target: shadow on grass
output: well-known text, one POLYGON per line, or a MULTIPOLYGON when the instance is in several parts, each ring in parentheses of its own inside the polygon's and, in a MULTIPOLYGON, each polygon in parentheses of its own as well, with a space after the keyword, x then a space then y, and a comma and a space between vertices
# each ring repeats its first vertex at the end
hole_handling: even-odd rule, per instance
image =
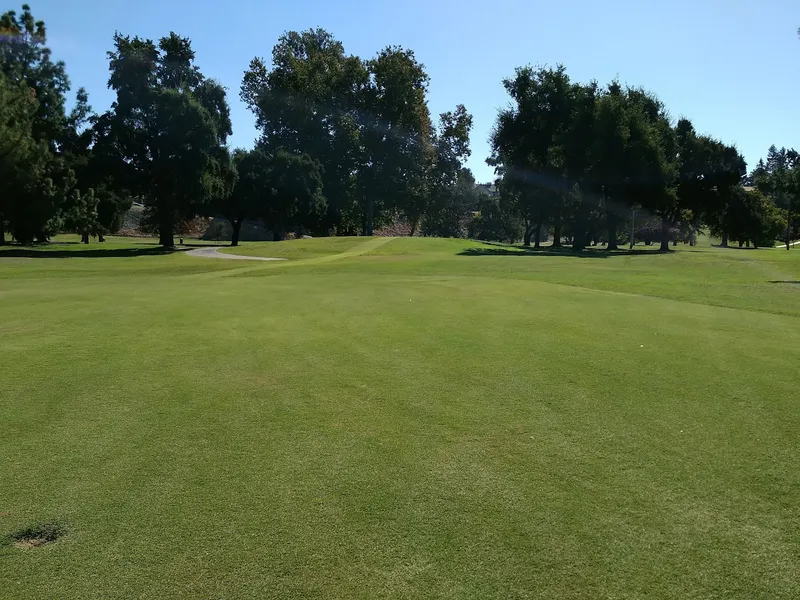
POLYGON ((546 247, 537 250, 532 248, 518 247, 513 248, 506 246, 492 244, 494 248, 469 248, 457 254, 461 256, 511 256, 518 257, 541 256, 560 256, 564 257, 606 259, 621 256, 650 256, 668 253, 651 250, 621 250, 611 251, 604 249, 588 249, 581 251, 573 251, 571 247, 559 248, 546 247))
POLYGON ((96 258, 150 256, 171 254, 186 251, 182 249, 167 249, 152 246, 148 248, 97 249, 54 250, 43 248, 20 248, 20 247, 0 249, 0 257, 19 258, 96 258))
POLYGON ((785 284, 800 285, 800 281, 784 280, 770 280, 769 283, 774 284, 785 284))
MULTIPOLYGON (((750 246, 752 247, 740 246, 742 247, 729 245, 729 246, 716 245, 712 244, 713 248, 725 250, 746 251, 752 251, 756 250, 769 249, 774 248, 767 246, 750 246)), ((783 246, 777 246, 779 248, 783 246)))

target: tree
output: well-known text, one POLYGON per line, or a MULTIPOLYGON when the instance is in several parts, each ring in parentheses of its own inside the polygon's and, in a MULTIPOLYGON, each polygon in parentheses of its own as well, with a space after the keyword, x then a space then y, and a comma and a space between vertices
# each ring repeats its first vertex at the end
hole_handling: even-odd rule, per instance
POLYGON ((70 85, 63 62, 52 62, 51 51, 46 45, 46 27, 44 21, 35 20, 28 5, 24 4, 20 16, 14 11, 8 11, 0 16, 0 29, 4 34, 0 39, 0 70, 13 82, 24 82, 32 90, 31 94, 37 102, 33 123, 33 135, 35 139, 46 141, 53 152, 63 137, 66 120, 65 106, 66 102, 65 93, 69 91, 70 85))
POLYGON ((114 34, 114 51, 108 53, 110 65, 109 87, 115 91, 117 96, 110 110, 101 119, 105 126, 97 130, 110 138, 102 143, 116 152, 118 164, 131 192, 145 199, 146 217, 159 230, 159 243, 166 248, 174 246, 173 232, 177 223, 196 214, 208 200, 216 185, 215 176, 220 170, 216 162, 230 132, 230 121, 224 91, 219 84, 205 78, 194 63, 194 54, 189 40, 172 33, 157 44, 150 40, 114 34))
POLYGON ((19 107, 5 110, 7 115, 17 112, 21 119, 15 133, 9 139, 18 139, 21 130, 25 130, 24 140, 20 138, 19 147, 7 157, 22 166, 13 179, 4 179, 7 196, 0 203, 1 220, 6 220, 14 236, 20 243, 32 243, 35 239, 44 240, 58 228, 60 207, 74 182, 74 177, 69 167, 58 153, 66 131, 65 93, 70 89, 63 62, 52 62, 50 49, 46 45, 46 28, 44 22, 35 20, 28 5, 23 5, 21 15, 12 10, 0 15, 0 29, 4 34, 0 39, 0 68, 5 84, 4 102, 16 103, 19 107))
POLYGON ((94 191, 91 188, 87 193, 83 194, 76 188, 73 192, 69 210, 65 214, 65 218, 64 223, 67 229, 74 231, 80 234, 82 243, 88 244, 90 236, 101 236, 104 230, 98 219, 98 202, 94 195, 94 191))
MULTIPOLYGON (((572 217, 573 249, 580 252, 588 241, 590 225, 599 211, 607 209, 603 201, 610 202, 611 182, 620 194, 626 188, 619 182, 608 178, 625 168, 621 162, 624 157, 620 151, 604 154, 613 143, 610 136, 615 127, 621 127, 625 111, 619 109, 617 118, 607 123, 606 131, 600 131, 598 121, 599 116, 615 114, 610 110, 604 112, 597 107, 603 95, 594 82, 587 85, 571 82, 563 66, 553 68, 518 68, 514 78, 506 79, 504 85, 512 99, 511 105, 500 113, 492 133, 492 155, 487 162, 495 167, 503 205, 518 215, 525 225, 524 245, 529 245, 533 237, 534 247, 539 247, 539 233, 545 223, 552 222, 555 247, 560 246, 566 220, 572 217)), ((617 103, 624 109, 624 98, 617 103)), ((610 222, 615 215, 608 211, 610 222)))
MULTIPOLYGON (((648 91, 634 88, 625 89, 616 81, 612 81, 604 91, 587 95, 595 99, 594 114, 586 120, 585 127, 591 123, 592 139, 586 150, 588 158, 582 183, 583 201, 583 221, 596 223, 598 229, 605 229, 607 236, 607 250, 618 250, 619 227, 629 216, 632 208, 646 203, 661 195, 660 186, 667 182, 661 180, 666 175, 661 169, 664 165, 664 132, 669 131, 669 124, 663 113, 663 107, 648 91)), ((592 237, 603 237, 596 231, 592 237)), ((580 145, 573 150, 580 152, 580 145)))
MULTIPOLYGON (((555 246, 560 243, 563 232, 572 237, 573 250, 581 251, 590 239, 596 242, 607 236, 609 250, 618 249, 618 231, 634 207, 660 219, 661 251, 665 251, 682 236, 691 241, 703 222, 722 232, 724 243, 731 224, 746 216, 767 230, 776 222, 771 211, 751 198, 744 202, 736 195, 746 172, 746 163, 737 149, 708 136, 697 135, 689 119, 681 119, 674 125, 663 103, 648 89, 621 86, 616 80, 601 90, 595 82, 585 85, 571 82, 562 66, 554 69, 523 67, 503 83, 511 98, 510 106, 500 111, 491 137, 492 153, 487 162, 496 169, 501 209, 515 215, 525 225, 524 244, 529 245, 533 234, 535 247, 539 247, 538 234, 542 223, 552 222, 555 246)), ((793 232, 800 181, 797 152, 772 148, 766 163, 752 177, 761 189, 772 194, 776 205, 787 213, 787 237, 793 232)))
POLYGON ((17 209, 17 203, 35 188, 37 182, 36 171, 48 149, 35 141, 32 134, 32 125, 36 107, 36 103, 25 84, 12 82, 0 71, 0 182, 0 244, 5 243, 5 233, 6 223, 13 223, 12 215, 17 209))
POLYGON ((638 158, 637 176, 631 191, 635 203, 639 204, 661 219, 661 252, 669 251, 670 230, 675 223, 679 221, 683 210, 677 191, 678 177, 678 151, 676 135, 665 107, 657 97, 647 90, 630 88, 627 91, 628 102, 632 111, 636 111, 639 120, 640 134, 634 151, 638 158))
MULTIPOLYGON (((397 47, 387 47, 366 64, 371 79, 365 91, 364 113, 361 119, 362 158, 359 176, 359 190, 364 210, 364 235, 372 235, 376 215, 393 209, 404 215, 411 224, 413 233, 426 210, 430 196, 429 173, 434 167, 435 156, 432 142, 432 128, 426 97, 429 78, 422 65, 416 59, 413 51, 397 47)), ((467 118, 461 115, 451 118, 467 118)))
POLYGON ((13 82, 0 72, 0 182, 0 243, 4 243, 6 226, 16 240, 24 244, 32 243, 36 239, 43 240, 55 230, 58 204, 58 191, 53 183, 53 156, 46 142, 35 138, 34 129, 38 102, 33 98, 25 82, 13 82))
POLYGON ((621 214, 627 214, 633 201, 631 190, 641 176, 639 163, 641 138, 645 136, 642 116, 631 103, 617 82, 612 82, 608 87, 608 91, 597 98, 594 122, 595 130, 594 141, 589 151, 591 158, 591 166, 589 170, 591 183, 590 194, 600 200, 598 207, 605 215, 608 238, 607 250, 617 250, 617 227, 621 214))
POLYGON ((328 202, 326 214, 321 216, 312 229, 319 234, 333 230, 340 234, 355 233, 364 211, 360 208, 357 187, 359 171, 362 161, 361 131, 366 109, 364 91, 370 83, 366 64, 358 57, 345 54, 343 45, 325 30, 315 29, 302 32, 288 32, 281 36, 272 53, 272 70, 261 57, 252 60, 242 82, 240 97, 254 114, 261 136, 259 143, 270 149, 282 148, 293 154, 306 154, 319 163, 322 172, 324 191, 328 202))
POLYGON ((469 169, 462 168, 454 184, 438 191, 433 199, 433 206, 426 216, 422 228, 422 235, 444 237, 465 237, 473 212, 478 211, 481 194, 476 186, 475 179, 469 169))
POLYGON ((118 160, 114 149, 104 146, 109 139, 103 132, 97 120, 93 118, 94 126, 88 130, 91 135, 91 147, 86 150, 85 162, 74 165, 79 190, 93 190, 97 203, 97 217, 104 233, 116 233, 122 225, 124 215, 131 208, 133 201, 132 194, 125 176, 125 164, 118 160))
POLYGON ((463 105, 458 105, 455 111, 448 111, 440 115, 438 128, 432 134, 432 140, 435 156, 434 163, 429 173, 429 198, 423 224, 424 235, 440 235, 444 237, 460 237, 463 227, 467 210, 476 210, 475 183, 471 173, 463 167, 466 160, 470 155, 469 136, 474 121, 463 105))
MULTIPOLYGON (((772 246, 774 242, 783 232, 786 226, 785 218, 769 197, 758 190, 746 190, 740 186, 733 189, 729 201, 729 209, 725 214, 725 219, 723 223, 725 233, 732 241, 738 241, 740 245, 753 243, 754 247, 765 246, 772 246)), ((712 234, 720 235, 719 224, 715 223, 711 230, 712 234)))
POLYGON ((743 205, 737 201, 743 178, 746 173, 746 163, 735 147, 726 145, 708 136, 697 136, 689 120, 683 119, 678 122, 676 133, 680 158, 678 194, 682 208, 690 212, 696 222, 704 221, 711 229, 712 233, 721 237, 723 247, 727 246, 732 220, 738 218, 736 213, 743 205))
POLYGON ((533 234, 536 248, 540 245, 538 232, 546 221, 560 214, 565 196, 570 188, 565 160, 566 134, 572 124, 575 111, 576 91, 562 65, 554 69, 525 67, 517 69, 514 78, 505 79, 502 83, 512 99, 512 106, 500 112, 491 137, 492 155, 488 162, 495 167, 503 200, 508 210, 513 210, 525 223, 524 244, 529 245, 533 234))
POLYGON ((435 199, 437 192, 447 189, 455 185, 461 176, 466 161, 471 154, 470 145, 470 133, 473 126, 473 118, 463 105, 459 104, 454 111, 449 111, 440 114, 437 128, 432 131, 432 142, 435 154, 435 161, 430 176, 431 180, 432 204, 436 204, 435 199))
POLYGON ((261 218, 266 227, 272 231, 274 240, 281 240, 289 228, 307 228, 315 224, 325 212, 326 206, 322 191, 322 174, 319 164, 307 155, 294 155, 282 149, 271 153, 261 146, 250 151, 236 150, 226 173, 221 179, 228 183, 219 190, 211 207, 212 213, 224 216, 233 227, 232 246, 238 245, 241 226, 246 219, 261 218))
POLYGON ((433 132, 433 143, 435 151, 435 157, 434 188, 447 188, 455 184, 461 176, 464 164, 471 154, 470 145, 470 133, 473 126, 473 118, 466 109, 464 105, 459 104, 454 111, 450 111, 440 114, 438 129, 433 132))
MULTIPOLYGON (((326 232, 333 228, 340 234, 361 231, 370 236, 375 227, 399 215, 411 222, 412 233, 427 213, 436 209, 437 197, 437 134, 460 135, 472 125, 462 106, 448 116, 451 131, 434 133, 426 100, 428 76, 412 51, 398 47, 386 47, 370 61, 346 54, 343 45, 328 32, 317 29, 283 34, 273 50, 271 70, 261 58, 252 60, 242 82, 241 97, 255 115, 262 134, 259 143, 270 149, 281 148, 294 155, 306 154, 320 165, 329 209, 313 230, 326 232)), ((459 166, 449 168, 451 181, 456 181, 459 166)))
POLYGON ((503 209, 499 199, 487 193, 479 193, 478 212, 469 225, 469 237, 474 239, 512 243, 520 239, 524 233, 522 223, 518 216, 503 209))
POLYGON ((92 110, 85 91, 82 87, 78 91, 75 105, 67 117, 67 126, 60 147, 60 153, 75 176, 75 189, 67 198, 62 208, 67 223, 72 223, 74 215, 67 217, 74 207, 80 211, 80 207, 74 206, 74 200, 85 197, 91 191, 96 202, 95 210, 98 227, 95 233, 100 241, 104 241, 103 234, 108 232, 115 233, 121 227, 123 215, 132 206, 132 200, 125 186, 125 181, 119 177, 119 165, 115 160, 113 150, 103 145, 109 138, 105 129, 106 125, 92 110))
POLYGON ((561 246, 562 228, 572 230, 572 250, 582 250, 587 244, 592 212, 597 210, 596 193, 596 184, 592 175, 592 167, 595 158, 590 151, 594 138, 597 102, 602 93, 595 81, 588 84, 572 84, 573 105, 569 125, 564 134, 563 154, 566 188, 555 207, 553 223, 554 246, 561 246))
POLYGON ((217 184, 211 195, 211 200, 208 208, 211 215, 216 216, 221 215, 231 223, 232 229, 231 246, 238 246, 242 224, 245 220, 256 216, 254 184, 252 180, 258 171, 252 164, 253 152, 237 149, 231 155, 226 148, 222 148, 216 162, 218 171, 216 179, 217 184))
POLYGON ((259 205, 259 213, 266 227, 272 230, 275 241, 282 240, 289 227, 307 227, 325 212, 326 203, 322 192, 323 188, 321 168, 315 160, 306 154, 296 155, 280 149, 270 157, 268 176, 269 193, 265 195, 259 205))
POLYGON ((800 195, 800 155, 793 149, 780 148, 773 145, 768 150, 766 163, 760 160, 753 174, 753 179, 758 189, 771 198, 777 207, 784 212, 786 223, 784 238, 787 250, 791 249, 791 241, 794 236, 798 217, 797 213, 800 206, 798 199, 800 195))
POLYGON ((545 218, 549 198, 547 190, 536 184, 534 177, 526 173, 514 171, 507 175, 501 169, 503 176, 499 178, 496 185, 499 192, 499 206, 503 212, 512 215, 522 223, 523 229, 522 239, 525 246, 529 246, 534 237, 534 249, 540 249, 540 238, 539 233, 545 218))

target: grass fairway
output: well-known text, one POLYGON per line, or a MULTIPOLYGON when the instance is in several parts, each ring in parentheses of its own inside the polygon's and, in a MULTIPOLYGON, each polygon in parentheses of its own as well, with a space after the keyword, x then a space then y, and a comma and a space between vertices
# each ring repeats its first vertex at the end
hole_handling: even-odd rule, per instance
POLYGON ((0 598, 786 598, 800 598, 800 251, 688 249, 665 255, 645 251, 608 257, 599 250, 581 258, 457 240, 420 239, 318 240, 243 245, 240 252, 291 258, 283 263, 228 261, 159 253, 147 244, 113 239, 106 244, 52 246, 40 251, 0 250, 0 561, 0 598), (11 535, 47 522, 62 527, 65 535, 44 546, 20 548, 11 535))

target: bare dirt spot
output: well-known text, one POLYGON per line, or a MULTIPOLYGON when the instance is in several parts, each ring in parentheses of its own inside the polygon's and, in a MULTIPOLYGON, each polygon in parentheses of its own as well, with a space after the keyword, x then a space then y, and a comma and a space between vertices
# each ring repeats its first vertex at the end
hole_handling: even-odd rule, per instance
POLYGON ((35 525, 15 533, 10 536, 11 542, 14 547, 21 549, 26 549, 37 548, 54 542, 59 538, 66 534, 66 529, 60 523, 54 522, 35 525))
POLYGON ((14 542, 13 546, 20 549, 27 549, 42 546, 52 541, 45 538, 39 537, 34 538, 26 538, 14 542))

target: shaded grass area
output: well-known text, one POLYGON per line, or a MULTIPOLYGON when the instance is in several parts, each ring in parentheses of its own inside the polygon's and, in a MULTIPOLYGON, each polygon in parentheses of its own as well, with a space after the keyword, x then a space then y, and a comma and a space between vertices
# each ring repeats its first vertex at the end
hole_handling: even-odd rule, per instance
POLYGON ((158 239, 150 237, 134 237, 106 236, 105 241, 101 243, 95 238, 90 238, 90 244, 81 243, 79 234, 61 234, 53 237, 50 242, 28 246, 9 243, 0 247, 0 257, 6 253, 13 253, 21 251, 25 251, 45 258, 50 253, 55 252, 59 253, 68 252, 76 253, 76 256, 102 249, 110 250, 131 249, 146 247, 158 248, 158 239))
POLYGON ((537 249, 529 247, 506 246, 496 245, 487 247, 469 247, 458 254, 462 256, 511 256, 515 257, 546 256, 572 257, 577 259, 596 258, 612 258, 616 256, 652 256, 654 251, 634 249, 630 250, 619 250, 609 251, 605 249, 592 248, 577 252, 568 247, 562 248, 554 248, 547 246, 537 249))
POLYGON ((779 255, 717 251, 585 260, 554 256, 471 256, 460 253, 487 245, 465 240, 397 240, 333 261, 280 266, 197 259, 181 254, 61 261, 30 259, 0 266, 0 470, 0 536, 22 531, 33 523, 58 523, 69 532, 56 542, 24 550, 5 544, 0 551, 0 597, 74 598, 185 597, 496 598, 794 598, 800 596, 800 517, 800 418, 796 399, 800 335, 797 286, 767 282, 799 280, 796 263, 779 255), (730 308, 708 303, 731 286, 730 308), (63 264, 56 286, 52 263, 63 264))
POLYGON ((165 250, 159 246, 157 238, 138 238, 107 236, 106 242, 100 243, 93 239, 90 244, 81 244, 78 235, 59 235, 54 238, 52 243, 29 246, 10 245, 0 246, 0 280, 9 279, 55 278, 60 279, 76 277, 82 279, 97 277, 104 279, 111 277, 123 277, 133 275, 183 275, 228 270, 236 267, 227 261, 210 261, 206 259, 184 256, 185 251, 194 246, 215 244, 197 240, 184 239, 188 245, 172 250, 165 250), (87 261, 86 258, 104 259, 87 261))
POLYGON ((158 246, 147 246, 114 248, 110 247, 90 248, 65 247, 61 245, 49 245, 41 248, 9 247, 0 254, 0 258, 37 258, 42 259, 65 258, 110 258, 114 257, 127 258, 139 256, 146 256, 170 254, 176 251, 158 246))

